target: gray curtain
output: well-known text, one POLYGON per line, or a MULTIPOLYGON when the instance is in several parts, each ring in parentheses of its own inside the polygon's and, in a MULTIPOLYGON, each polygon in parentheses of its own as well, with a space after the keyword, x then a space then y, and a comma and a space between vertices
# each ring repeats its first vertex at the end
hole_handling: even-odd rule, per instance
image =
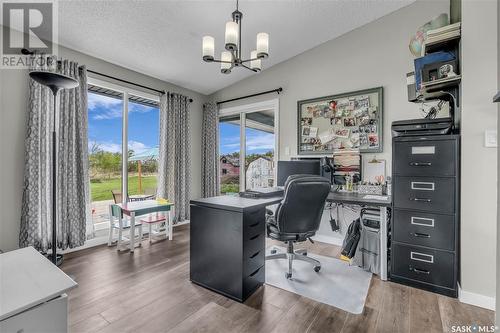
POLYGON ((219 147, 218 141, 219 133, 218 105, 214 102, 211 102, 203 104, 202 140, 202 197, 210 197, 219 195, 220 190, 219 173, 219 155, 218 151, 219 147))
POLYGON ((52 92, 48 89, 29 78, 29 100, 27 116, 27 127, 25 143, 25 167, 19 243, 20 247, 33 246, 40 251, 46 251, 51 248, 52 226, 52 199, 51 195, 52 177, 51 168, 52 154, 51 137, 53 117, 56 116, 58 142, 57 149, 57 247, 61 249, 71 248, 83 245, 86 239, 86 225, 89 215, 89 193, 87 115, 87 77, 86 68, 68 60, 58 61, 53 57, 45 58, 39 57, 47 60, 43 66, 35 69, 52 70, 76 78, 80 84, 77 89, 63 90, 59 93, 59 110, 55 116, 53 110, 52 92))
POLYGON ((161 96, 160 107, 160 133, 159 156, 158 187, 158 196, 168 199, 174 202, 173 217, 174 222, 189 220, 190 180, 190 137, 188 103, 188 97, 179 94, 171 93, 167 93, 161 96))

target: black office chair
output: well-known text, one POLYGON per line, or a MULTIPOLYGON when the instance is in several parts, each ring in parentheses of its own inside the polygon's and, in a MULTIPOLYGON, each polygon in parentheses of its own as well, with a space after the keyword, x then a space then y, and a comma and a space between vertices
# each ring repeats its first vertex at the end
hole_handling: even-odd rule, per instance
POLYGON ((294 243, 306 241, 315 234, 319 227, 325 203, 331 187, 330 182, 325 178, 312 175, 293 175, 288 177, 284 187, 285 189, 285 195, 283 200, 278 206, 275 213, 268 211, 266 216, 267 234, 269 238, 287 243, 287 253, 277 253, 276 249, 271 249, 271 255, 266 256, 266 260, 279 259, 288 259, 289 266, 288 271, 285 275, 288 279, 292 277, 292 263, 294 259, 308 262, 314 265, 314 271, 319 272, 321 268, 320 262, 307 256, 306 250, 298 250, 294 251, 294 243))

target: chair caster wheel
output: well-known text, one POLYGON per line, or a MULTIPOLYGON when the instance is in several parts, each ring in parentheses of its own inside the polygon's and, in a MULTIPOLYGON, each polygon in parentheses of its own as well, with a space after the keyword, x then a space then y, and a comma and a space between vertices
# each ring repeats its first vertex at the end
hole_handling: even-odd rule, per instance
POLYGON ((277 252, 277 250, 275 249, 271 249, 270 253, 272 254, 276 254, 277 252))
POLYGON ((285 273, 286 280, 287 279, 291 279, 292 275, 291 273, 285 273))
POLYGON ((321 266, 315 266, 314 269, 315 272, 319 272, 321 268, 321 266))
POLYGON ((304 251, 302 254, 305 256, 307 256, 308 255, 307 251, 304 251))

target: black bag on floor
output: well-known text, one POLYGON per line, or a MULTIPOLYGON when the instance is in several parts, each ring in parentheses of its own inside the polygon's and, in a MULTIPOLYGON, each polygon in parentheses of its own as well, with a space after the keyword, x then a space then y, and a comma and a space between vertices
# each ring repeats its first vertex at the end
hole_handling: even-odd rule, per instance
POLYGON ((346 257, 350 259, 354 257, 358 244, 361 234, 361 226, 360 217, 351 223, 348 228, 346 236, 343 242, 343 247, 341 252, 342 256, 346 257))

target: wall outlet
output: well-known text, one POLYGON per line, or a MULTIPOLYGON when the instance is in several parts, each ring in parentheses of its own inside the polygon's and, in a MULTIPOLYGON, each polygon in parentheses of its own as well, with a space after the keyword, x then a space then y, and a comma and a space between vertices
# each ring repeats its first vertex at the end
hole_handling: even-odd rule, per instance
POLYGON ((495 130, 485 130, 484 134, 484 138, 485 142, 484 143, 485 147, 490 148, 495 148, 498 146, 497 141, 497 131, 495 130))

